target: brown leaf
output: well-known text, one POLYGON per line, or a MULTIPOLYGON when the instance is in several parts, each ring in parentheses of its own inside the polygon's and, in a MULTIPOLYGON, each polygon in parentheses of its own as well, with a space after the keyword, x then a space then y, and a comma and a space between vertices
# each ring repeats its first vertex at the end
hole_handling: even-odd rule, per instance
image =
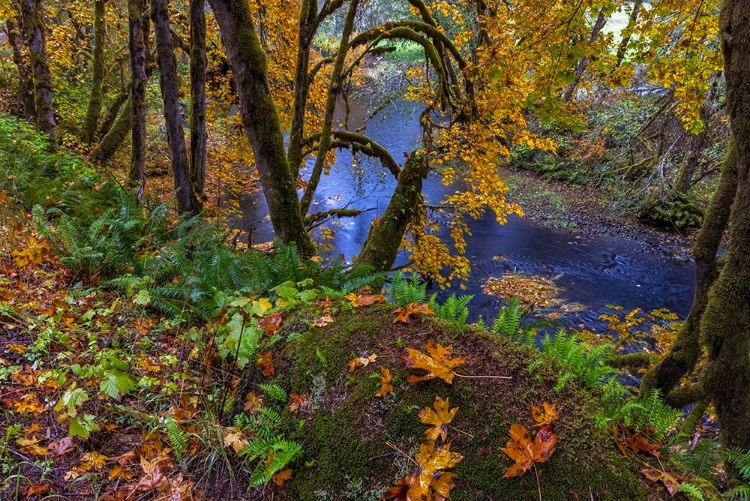
POLYGON ((681 485, 677 479, 672 475, 664 471, 653 468, 650 466, 641 470, 641 473, 652 482, 661 481, 664 485, 671 496, 673 496, 681 490, 681 485))
POLYGON ((276 312, 261 319, 258 323, 258 327, 263 330, 265 336, 270 336, 276 333, 280 327, 283 321, 283 314, 280 312, 276 312))
POLYGON ((53 457, 57 457, 62 456, 66 454, 72 450, 74 442, 72 437, 67 436, 59 440, 54 441, 47 445, 48 450, 53 457))
POLYGON ((283 487, 285 481, 290 480, 292 477, 293 470, 289 468, 286 468, 274 474, 272 477, 273 482, 278 486, 283 487))
POLYGON ((313 319, 312 325, 316 327, 324 327, 334 322, 334 318, 329 314, 325 314, 320 317, 314 320, 313 319))
POLYGON ((372 354, 365 357, 358 357, 353 359, 348 362, 349 373, 351 373, 358 367, 366 367, 369 363, 374 362, 377 358, 377 354, 372 354))
POLYGON ((551 424, 559 418, 555 405, 550 403, 544 402, 542 407, 531 406, 530 408, 533 419, 538 423, 534 426, 541 426, 551 424))
POLYGON ((36 496, 48 493, 51 488, 49 484, 33 484, 28 486, 28 487, 24 489, 23 494, 26 499, 36 496))
POLYGON ((399 482, 390 488, 384 493, 379 497, 380 501, 388 499, 394 499, 397 501, 409 501, 408 495, 408 491, 412 481, 415 478, 411 476, 406 476, 401 478, 399 482))
POLYGON ((380 389, 375 395, 379 397, 384 397, 388 394, 394 392, 394 389, 392 385, 392 376, 389 370, 385 367, 381 366, 380 369, 381 374, 380 383, 380 389))
POLYGON ((252 413, 256 409, 263 406, 263 401, 262 397, 258 397, 254 392, 249 392, 246 397, 246 400, 244 406, 244 411, 252 413))
POLYGON ((633 427, 630 426, 626 427, 622 427, 621 434, 623 440, 626 446, 634 453, 644 453, 659 457, 660 453, 661 442, 657 441, 651 442, 648 437, 641 432, 637 432, 633 427))
POLYGON ((275 368, 273 364, 272 357, 272 352, 270 349, 265 355, 261 355, 258 360, 257 364, 263 368, 262 375, 268 377, 275 375, 275 368))
POLYGON ((453 349, 452 345, 445 347, 430 340, 426 343, 426 349, 429 355, 423 353, 411 348, 406 348, 407 355, 402 357, 402 363, 406 368, 421 369, 427 371, 427 374, 423 376, 417 376, 409 375, 406 382, 413 383, 438 378, 450 383, 455 375, 454 368, 465 364, 465 359, 461 357, 452 357, 453 349))
POLYGON ((291 402, 289 408, 292 413, 297 412, 300 408, 305 407, 309 404, 309 397, 307 393, 299 395, 294 392, 290 393, 291 402))
POLYGON ((406 307, 402 307, 395 310, 397 314, 393 321, 394 322, 409 323, 412 316, 417 314, 430 315, 435 315, 434 311, 430 308, 428 304, 423 303, 411 302, 406 307))
POLYGON ((356 294, 352 293, 345 296, 350 301, 353 307, 369 306, 378 303, 385 303, 385 296, 382 294, 372 294, 370 287, 368 285, 356 294))
POLYGON ((434 410, 427 407, 420 410, 418 415, 422 423, 433 425, 433 427, 425 431, 424 435, 427 440, 434 441, 440 436, 444 442, 447 437, 447 426, 453 419, 459 408, 449 409, 449 399, 444 400, 440 397, 436 395, 434 406, 434 410))
POLYGON ((450 443, 439 448, 435 449, 435 442, 431 441, 421 445, 419 453, 414 457, 419 467, 418 473, 412 481, 407 495, 409 499, 422 499, 429 495, 430 489, 435 480, 439 479, 441 471, 446 469, 455 467, 464 457, 460 454, 450 451, 450 443))
POLYGON ((555 451, 557 439, 557 437, 551 425, 542 425, 539 429, 535 438, 533 451, 534 453, 533 460, 539 463, 544 463, 550 458, 555 451))

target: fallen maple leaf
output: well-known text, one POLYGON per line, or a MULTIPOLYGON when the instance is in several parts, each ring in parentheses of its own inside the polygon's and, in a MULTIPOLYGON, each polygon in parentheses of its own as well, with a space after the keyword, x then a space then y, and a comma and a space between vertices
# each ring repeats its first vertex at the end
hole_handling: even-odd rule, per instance
POLYGON ((408 492, 410 486, 414 478, 413 476, 405 476, 400 479, 398 483, 389 488, 380 496, 379 500, 394 499, 397 501, 409 501, 408 492))
POLYGON ((327 296, 323 299, 316 301, 316 304, 320 307, 324 309, 324 310, 330 308, 334 305, 334 302, 329 298, 331 297, 327 296))
POLYGON ((394 322, 409 323, 412 316, 417 314, 430 315, 435 315, 434 311, 430 308, 428 304, 422 303, 412 302, 405 307, 401 307, 395 310, 397 314, 393 321, 394 322))
POLYGON ((661 481, 671 496, 673 496, 681 490, 681 484, 674 476, 664 471, 656 469, 650 466, 641 470, 641 473, 652 482, 661 481))
POLYGON ((299 395, 293 392, 290 395, 291 402, 289 408, 292 413, 297 412, 301 408, 307 406, 309 403, 309 397, 307 393, 299 395))
POLYGON ((44 447, 38 444, 39 439, 34 436, 30 438, 17 438, 16 443, 21 446, 20 450, 22 453, 35 455, 40 456, 47 456, 49 452, 46 447, 44 447))
POLYGON ((380 388, 376 395, 376 396, 381 397, 385 397, 389 393, 393 394, 394 390, 392 383, 392 376, 388 368, 381 366, 380 369, 381 374, 380 383, 380 388))
POLYGON ((536 422, 535 426, 539 427, 544 425, 551 424, 559 418, 555 405, 544 402, 542 407, 531 406, 530 409, 533 418, 536 422))
POLYGON ((428 407, 421 409, 418 415, 423 424, 433 425, 433 427, 426 430, 424 434, 427 440, 434 441, 440 436, 444 442, 447 437, 447 426, 453 419, 459 408, 457 407, 449 410, 449 399, 443 400, 440 396, 435 396, 434 410, 428 407))
POLYGON ((385 303, 385 296, 382 294, 372 294, 370 287, 368 286, 356 293, 351 293, 345 296, 350 302, 353 307, 369 306, 378 303, 385 303))
POLYGON ((53 457, 57 457, 62 456, 72 451, 74 442, 72 437, 68 436, 63 438, 49 443, 47 447, 50 453, 53 457))
POLYGON ((313 319, 312 325, 316 327, 324 327, 334 322, 334 318, 329 314, 325 314, 318 318, 314 320, 313 319))
POLYGON ((262 375, 268 377, 275 375, 275 368, 273 364, 272 357, 272 351, 270 350, 264 355, 260 355, 257 364, 263 368, 262 375))
POLYGON ((369 363, 374 362, 377 358, 377 354, 373 354, 363 357, 358 357, 353 359, 348 362, 349 373, 351 373, 358 367, 366 367, 369 363))
POLYGON ((284 482, 291 479, 292 477, 293 470, 289 468, 286 468, 276 473, 272 476, 272 480, 277 486, 283 487, 284 482))
POLYGON ((258 327, 262 329, 265 336, 270 336, 276 333, 280 327, 283 321, 283 314, 280 312, 276 312, 261 319, 258 323, 258 327))
POLYGON ((17 412, 37 415, 41 414, 45 409, 44 405, 40 402, 36 393, 29 393, 20 398, 19 400, 13 403, 13 405, 17 412))
POLYGON ((36 496, 48 493, 51 488, 49 484, 33 484, 28 486, 28 487, 24 489, 23 494, 26 499, 36 496))
POLYGON ((254 392, 249 392, 246 397, 244 406, 244 410, 251 413, 255 411, 255 409, 262 407, 263 401, 262 397, 258 397, 254 392))
MULTIPOLYGON (((619 443, 618 439, 620 435, 624 443, 634 454, 642 453, 640 452, 652 455, 655 457, 659 457, 660 453, 661 442, 657 441, 652 442, 644 433, 637 431, 631 426, 624 427, 619 427, 621 434, 618 435, 616 428, 615 433, 615 440, 619 443)), ((619 448, 625 453, 622 447, 619 448)))
POLYGON ((516 462, 507 470, 502 478, 516 477, 522 475, 531 468, 534 462, 542 463, 547 461, 554 452, 557 438, 551 426, 547 425, 543 425, 537 433, 536 438, 532 441, 528 430, 522 425, 516 423, 511 426, 510 433, 510 439, 505 448, 500 448, 503 452, 516 462))
POLYGON ((415 456, 415 460, 419 467, 418 473, 414 478, 408 491, 407 499, 411 499, 420 500, 428 497, 430 493, 430 487, 434 489, 436 480, 440 488, 444 490, 445 484, 439 481, 442 475, 442 470, 455 467, 464 457, 460 454, 450 451, 450 443, 436 449, 434 440, 420 445, 420 452, 415 456))
POLYGON ((117 464, 112 469, 108 474, 108 480, 128 480, 134 477, 133 473, 127 468, 117 464))
POLYGON ((223 437, 223 442, 225 447, 231 446, 236 453, 243 449, 248 443, 247 439, 242 433, 231 428, 229 428, 229 433, 223 437))
POLYGON ((452 345, 445 347, 430 340, 426 344, 427 355, 417 350, 410 348, 406 348, 407 355, 402 357, 402 363, 406 368, 421 369, 427 371, 427 374, 423 376, 417 376, 411 375, 407 376, 407 382, 412 383, 438 378, 442 379, 450 384, 455 375, 454 368, 465 364, 465 359, 461 357, 452 357, 453 349, 452 345))

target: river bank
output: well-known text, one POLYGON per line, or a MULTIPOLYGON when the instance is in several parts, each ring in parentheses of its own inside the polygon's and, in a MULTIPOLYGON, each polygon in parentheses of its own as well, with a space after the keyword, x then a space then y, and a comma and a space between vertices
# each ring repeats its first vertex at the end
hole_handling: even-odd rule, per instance
POLYGON ((583 185, 574 185, 563 182, 543 179, 541 175, 535 172, 505 165, 502 169, 503 176, 510 189, 510 200, 521 205, 527 219, 549 227, 568 231, 585 242, 590 241, 592 236, 607 236, 616 237, 634 243, 645 253, 652 254, 666 259, 686 262, 691 260, 690 254, 697 230, 664 229, 650 226, 642 222, 617 198, 617 194, 611 188, 600 188, 583 185))

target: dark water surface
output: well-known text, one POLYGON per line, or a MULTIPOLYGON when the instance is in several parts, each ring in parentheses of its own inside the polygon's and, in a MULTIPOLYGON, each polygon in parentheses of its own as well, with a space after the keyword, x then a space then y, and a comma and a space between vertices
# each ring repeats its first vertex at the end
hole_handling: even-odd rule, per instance
MULTIPOLYGON (((466 292, 476 296, 471 303, 472 317, 494 318, 503 300, 482 293, 482 286, 488 278, 514 273, 555 277, 554 283, 561 288, 559 297, 566 302, 580 303, 582 311, 565 314, 561 320, 566 325, 595 324, 598 316, 606 311, 609 304, 622 306, 626 311, 638 307, 645 309, 668 308, 684 318, 689 310, 694 286, 694 264, 668 260, 648 253, 639 245, 616 237, 584 236, 543 226, 532 221, 512 216, 505 226, 498 225, 490 213, 479 220, 470 222, 471 236, 467 237, 467 256, 473 265, 466 292)), ((325 225, 335 230, 335 237, 329 242, 335 246, 335 255, 343 254, 348 261, 358 253, 367 235, 371 220, 384 212, 395 186, 395 179, 378 163, 359 156, 353 160, 349 151, 339 151, 330 175, 324 177, 317 192, 311 213, 338 207, 371 209, 358 217, 338 220, 325 225)), ((405 152, 410 152, 421 138, 416 104, 401 101, 391 105, 373 119, 366 120, 366 104, 355 103, 347 126, 351 131, 366 123, 366 134, 389 150, 398 163, 403 163, 405 152)), ((253 242, 269 241, 273 236, 262 193, 239 198, 244 219, 233 223, 238 228, 253 229, 253 242)), ((424 193, 428 203, 438 204, 446 192, 451 192, 436 178, 431 177, 425 182, 424 193)), ((309 160, 306 169, 310 169, 314 162, 309 160)))

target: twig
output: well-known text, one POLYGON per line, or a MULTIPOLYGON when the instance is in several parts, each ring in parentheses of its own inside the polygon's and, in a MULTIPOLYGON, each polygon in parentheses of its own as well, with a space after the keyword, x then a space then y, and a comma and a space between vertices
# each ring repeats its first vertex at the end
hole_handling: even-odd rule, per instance
POLYGON ((455 373, 454 375, 457 377, 466 378, 481 379, 479 378, 494 379, 500 379, 509 380, 513 379, 512 376, 485 375, 463 375, 455 373))
POLYGON ((466 435, 470 437, 470 439, 474 439, 474 437, 473 435, 469 433, 454 427, 450 425, 448 425, 449 428, 459 433, 466 435))
POLYGON ((542 501, 542 495, 541 490, 540 481, 537 468, 535 462, 531 462, 535 472, 538 490, 539 497, 539 501, 542 501))
POLYGON ((403 455, 405 457, 419 468, 419 464, 410 456, 405 453, 389 441, 385 441, 386 445, 391 448, 403 455))

